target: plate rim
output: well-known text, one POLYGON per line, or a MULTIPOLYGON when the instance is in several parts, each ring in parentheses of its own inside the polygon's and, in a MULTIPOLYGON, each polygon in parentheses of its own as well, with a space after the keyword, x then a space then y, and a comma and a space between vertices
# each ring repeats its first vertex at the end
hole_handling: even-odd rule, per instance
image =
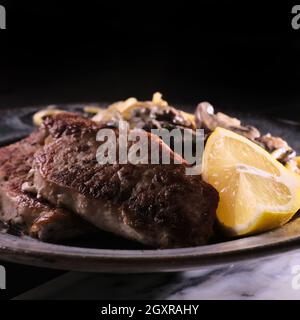
MULTIPOLYGON (((33 239, 19 237, 4 233, 0 233, 0 260, 52 268, 79 271, 106 272, 145 272, 180 271, 198 268, 204 266, 217 264, 231 263, 235 261, 251 257, 266 256, 279 252, 292 250, 300 239, 300 233, 295 233, 292 237, 290 233, 300 229, 300 218, 296 218, 284 226, 261 234, 234 240, 201 246, 185 248, 169 249, 135 249, 131 250, 117 249, 105 249, 87 248, 47 243, 33 239), (80 264, 76 259, 81 258, 80 264), (233 250, 231 246, 235 246, 233 250)), ((7 117, 12 110, 22 112, 32 112, 46 107, 44 104, 35 106, 7 109, 3 109, 0 118, 7 117)), ((95 103, 68 103, 64 104, 57 104, 57 107, 64 108, 79 108, 85 105, 90 105, 95 103)), ((96 103, 101 106, 107 103, 101 102, 96 103)))
POLYGON ((300 217, 282 227, 256 236, 227 241, 228 246, 236 244, 243 244, 232 250, 213 250, 224 246, 224 242, 202 246, 185 248, 167 249, 136 249, 132 250, 114 249, 102 249, 75 247, 64 245, 46 243, 38 240, 26 238, 21 238, 10 234, 0 233, 0 258, 7 261, 56 269, 77 271, 94 272, 116 272, 120 273, 143 272, 163 272, 192 270, 204 266, 231 263, 251 258, 265 257, 295 249, 300 241, 300 233, 293 238, 277 237, 282 233, 288 233, 288 229, 299 230, 300 224, 300 217), (269 242, 262 245, 259 244, 265 238, 269 238, 269 242), (245 246, 244 243, 249 242, 249 238, 252 244, 245 246), (279 241, 271 241, 276 237, 279 241))

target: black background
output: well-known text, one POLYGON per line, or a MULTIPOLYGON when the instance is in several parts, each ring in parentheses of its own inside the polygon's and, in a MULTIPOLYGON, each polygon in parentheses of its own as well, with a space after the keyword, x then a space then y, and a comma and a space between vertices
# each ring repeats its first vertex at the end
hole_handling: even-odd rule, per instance
POLYGON ((293 4, 282 0, 280 4, 264 2, 218 1, 201 1, 161 2, 151 1, 129 2, 103 1, 78 3, 46 0, 38 2, 24 1, 0 1, 7 8, 7 30, 0 30, 1 60, 0 85, 0 104, 2 108, 29 105, 69 102, 113 101, 135 95, 141 99, 150 98, 154 91, 161 91, 170 103, 194 105, 201 100, 210 100, 218 109, 237 108, 282 112, 290 117, 294 117, 300 104, 299 86, 300 64, 300 32, 292 29, 291 24, 293 4))
MULTIPOLYGON (((113 101, 133 96, 143 99, 149 99, 154 91, 161 91, 170 103, 194 106, 202 100, 209 100, 219 109, 244 109, 253 112, 266 112, 272 115, 283 115, 287 118, 300 118, 300 30, 296 31, 291 28, 291 9, 294 4, 283 1, 279 4, 248 1, 199 1, 163 2, 149 1, 131 2, 101 1, 93 2, 85 1, 81 3, 56 1, 0 1, 7 9, 7 30, 0 30, 0 109, 34 105, 79 102, 113 101)), ((10 286, 4 297, 11 297, 58 274, 57 272, 2 263, 7 267, 10 286)))

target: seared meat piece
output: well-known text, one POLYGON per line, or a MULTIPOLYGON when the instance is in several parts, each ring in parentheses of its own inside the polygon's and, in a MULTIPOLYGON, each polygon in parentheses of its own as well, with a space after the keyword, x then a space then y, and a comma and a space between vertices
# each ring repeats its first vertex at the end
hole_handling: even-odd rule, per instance
MULTIPOLYGON (((59 114, 46 120, 42 129, 48 134, 47 144, 35 154, 34 169, 34 184, 39 196, 58 206, 65 207, 75 212, 99 228, 143 243, 162 248, 180 247, 198 245, 206 243, 212 235, 218 201, 218 193, 213 187, 202 181, 201 176, 189 176, 185 174, 185 164, 154 165, 142 164, 138 165, 126 164, 113 164, 101 165, 96 160, 96 153, 101 143, 96 141, 96 135, 99 129, 98 125, 92 121, 72 114, 59 114)), ((146 132, 149 141, 159 144, 163 152, 169 152, 173 158, 177 156, 159 139, 146 132)))
POLYGON ((40 131, 32 134, 27 138, 19 142, 0 149, 0 220, 18 229, 23 233, 37 238, 41 240, 54 242, 74 237, 86 232, 91 229, 86 223, 70 212, 40 201, 33 195, 22 191, 22 186, 32 184, 33 175, 28 177, 29 170, 30 171, 34 153, 42 146, 44 139, 44 134, 40 131))
POLYGON ((274 158, 283 164, 285 164, 292 160, 296 155, 296 153, 284 140, 279 137, 274 137, 269 133, 262 136, 258 130, 255 127, 247 125, 242 125, 240 120, 229 116, 220 112, 215 114, 213 106, 207 102, 203 102, 198 104, 195 114, 196 124, 198 128, 204 129, 206 134, 206 139, 216 127, 221 127, 235 132, 246 137, 254 142, 258 144, 274 156, 274 158))

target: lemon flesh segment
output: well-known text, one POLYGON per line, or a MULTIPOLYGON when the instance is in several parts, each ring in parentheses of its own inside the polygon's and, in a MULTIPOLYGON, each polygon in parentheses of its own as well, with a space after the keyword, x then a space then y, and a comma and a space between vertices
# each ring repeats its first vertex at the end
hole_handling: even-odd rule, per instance
POLYGON ((248 139, 228 130, 221 128, 217 128, 211 135, 206 144, 203 156, 203 162, 202 174, 205 181, 214 186, 219 193, 220 199, 219 205, 217 211, 217 217, 220 224, 227 233, 234 235, 243 235, 265 231, 281 226, 290 220, 300 207, 300 176, 292 172, 286 168, 276 160, 265 150, 248 139))

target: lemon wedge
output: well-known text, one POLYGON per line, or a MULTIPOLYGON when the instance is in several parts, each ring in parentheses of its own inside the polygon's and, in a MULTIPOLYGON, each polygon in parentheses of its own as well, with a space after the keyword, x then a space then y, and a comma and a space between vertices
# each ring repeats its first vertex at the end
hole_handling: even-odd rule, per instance
POLYGON ((292 172, 286 168, 262 148, 246 138, 231 131, 221 128, 216 128, 207 141, 203 155, 202 170, 203 179, 210 184, 214 186, 219 193, 220 199, 217 211, 217 217, 220 224, 229 235, 244 235, 256 233, 272 229, 281 226, 290 220, 300 207, 300 176, 292 172))

